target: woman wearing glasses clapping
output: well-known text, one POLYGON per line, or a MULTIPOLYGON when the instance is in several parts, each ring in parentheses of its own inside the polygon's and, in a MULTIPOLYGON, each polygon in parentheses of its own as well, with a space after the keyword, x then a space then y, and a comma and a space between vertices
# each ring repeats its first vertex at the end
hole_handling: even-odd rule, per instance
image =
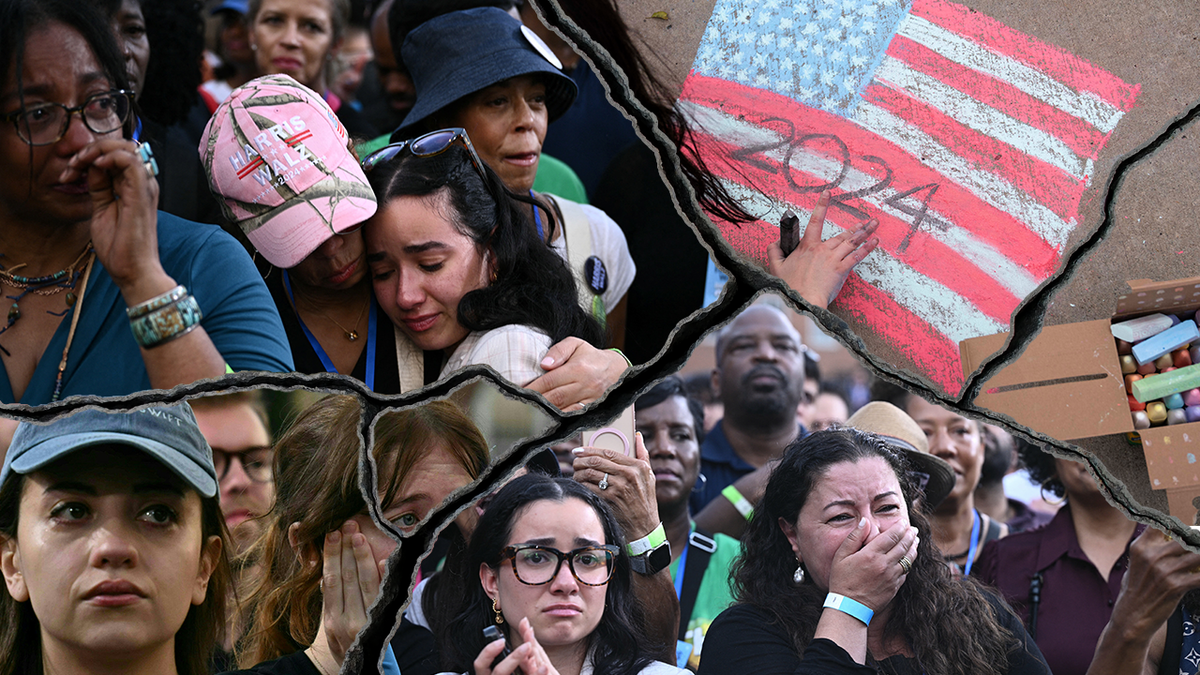
POLYGON ((574 336, 598 347, 604 336, 598 322, 578 305, 575 282, 563 259, 532 229, 524 212, 533 198, 510 192, 497 175, 479 159, 464 129, 443 129, 380 149, 362 163, 381 206, 364 228, 368 261, 376 298, 392 322, 420 349, 443 354, 442 374, 473 364, 488 364, 505 378, 523 387, 543 373, 539 364, 552 343, 574 336))
POLYGON ((292 370, 277 314, 247 255, 220 228, 195 224, 158 212, 157 162, 147 146, 128 140, 131 104, 124 64, 110 28, 90 4, 64 0, 0 0, 0 159, 0 294, 8 300, 6 318, 0 321, 0 402, 36 405, 78 394, 125 395, 149 388, 167 388, 235 370, 292 370))
POLYGON ((467 591, 456 618, 445 629, 457 639, 439 642, 451 647, 441 654, 443 667, 452 672, 472 672, 476 675, 509 675, 517 671, 547 675, 668 675, 687 672, 651 659, 651 649, 637 628, 637 603, 631 592, 631 567, 621 551, 624 535, 606 503, 576 481, 533 473, 514 479, 494 497, 476 528, 468 550, 472 568, 478 568, 480 583, 467 591), (495 625, 504 639, 487 639, 483 630, 495 625))

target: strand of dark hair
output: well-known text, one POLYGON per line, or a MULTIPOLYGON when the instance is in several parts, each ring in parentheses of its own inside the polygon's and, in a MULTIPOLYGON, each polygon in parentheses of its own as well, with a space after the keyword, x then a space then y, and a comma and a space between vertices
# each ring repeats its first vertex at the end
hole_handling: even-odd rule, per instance
MULTIPOLYGON (((709 169, 699 149, 697 139, 686 117, 669 103, 674 100, 674 89, 664 84, 641 53, 648 53, 665 66, 666 60, 643 39, 639 49, 632 40, 633 33, 622 18, 616 0, 558 0, 562 10, 600 49, 588 44, 578 44, 576 49, 598 63, 604 63, 607 55, 627 78, 630 92, 653 115, 659 127, 678 150, 679 165, 695 193, 698 202, 711 216, 736 224, 756 221, 759 217, 749 214, 709 169)), ((546 24, 565 33, 554 12, 545 10, 545 0, 538 0, 534 4, 539 8, 546 24)), ((602 79, 611 83, 611 78, 601 72, 602 79)), ((643 136, 650 137, 648 130, 642 129, 643 136)))

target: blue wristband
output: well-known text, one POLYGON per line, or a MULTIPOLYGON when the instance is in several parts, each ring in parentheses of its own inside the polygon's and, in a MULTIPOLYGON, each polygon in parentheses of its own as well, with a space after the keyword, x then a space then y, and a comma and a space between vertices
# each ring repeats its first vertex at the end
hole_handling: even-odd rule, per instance
POLYGON ((868 607, 850 598, 831 592, 827 596, 823 606, 826 608, 831 608, 849 615, 857 619, 868 626, 873 616, 874 612, 868 607))

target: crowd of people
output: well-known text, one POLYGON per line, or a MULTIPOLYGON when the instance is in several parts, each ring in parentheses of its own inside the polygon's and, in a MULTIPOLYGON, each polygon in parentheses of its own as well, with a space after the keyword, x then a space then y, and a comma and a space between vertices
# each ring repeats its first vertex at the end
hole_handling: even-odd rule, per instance
MULTIPOLYGON (((679 321, 701 307, 707 256, 656 177, 655 160, 610 101, 590 63, 543 23, 529 0, 344 0, 0 0, 0 286, 12 304, 0 329, 0 402, 36 406, 78 395, 114 397, 247 371, 343 374, 382 394, 408 393, 467 366, 482 365, 567 411, 594 403, 635 363, 651 361, 679 321)), ((386 673, 667 675, 671 673, 1070 673, 1195 672, 1200 555, 1115 509, 1086 468, 885 382, 848 391, 822 385, 818 361, 788 315, 768 304, 753 304, 716 333, 712 373, 662 379, 636 401, 627 453, 570 443, 541 449, 522 469, 444 528, 394 629, 379 666, 386 673), (1003 477, 1021 467, 1049 496, 1035 506, 1005 494, 1003 477)), ((91 409, 16 428, 0 471, 0 673, 333 673, 342 669, 387 579, 396 547, 449 497, 479 482, 500 452, 457 403, 437 400, 378 414, 364 435, 365 412, 354 396, 321 397, 280 427, 267 415, 261 392, 245 391, 122 412, 91 409)), ((752 220, 699 161, 689 130, 610 0, 561 4, 606 49, 672 142, 700 205, 728 220, 752 220)), ((873 221, 822 242, 825 192, 793 254, 772 246, 770 268, 815 308, 832 302, 851 268, 877 246, 873 221)))
MULTIPOLYGON (((711 413, 681 377, 668 376, 640 396, 633 407, 636 433, 627 454, 599 447, 543 448, 478 502, 460 511, 438 535, 404 613, 385 618, 392 635, 377 667, 388 673, 618 673, 1050 673, 1190 672, 1200 558, 1163 533, 1132 522, 1108 502, 1086 468, 914 395, 875 383, 871 401, 821 431, 808 431, 815 391, 830 391, 787 314, 768 304, 757 304, 719 331, 709 384, 725 413, 711 413), (1059 509, 1030 530, 1026 511, 1009 505, 1005 522, 980 510, 985 445, 1016 448, 994 463, 1026 471, 1059 509)), ((48 672, 331 673, 341 670, 387 579, 397 546, 451 497, 476 484, 505 449, 495 447, 460 403, 442 399, 380 413, 366 427, 363 407, 353 395, 314 396, 282 425, 267 414, 262 391, 249 390, 122 412, 86 409, 49 422, 20 424, 7 449, 0 478, 0 567, 8 591, 0 596, 0 675, 48 672)))

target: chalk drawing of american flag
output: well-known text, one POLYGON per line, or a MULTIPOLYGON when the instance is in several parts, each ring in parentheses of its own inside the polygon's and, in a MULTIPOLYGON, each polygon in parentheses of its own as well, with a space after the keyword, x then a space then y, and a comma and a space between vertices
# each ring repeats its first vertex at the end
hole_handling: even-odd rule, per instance
POLYGON ((869 218, 879 218, 881 247, 856 268, 833 308, 893 344, 929 381, 955 394, 963 383, 957 344, 964 338, 1006 331, 1015 307, 1057 269, 1093 173, 1093 164, 1118 122, 1133 104, 1140 89, 1058 47, 1038 41, 963 6, 939 0, 718 0, 678 105, 696 125, 709 166, 760 222, 738 227, 716 223, 733 248, 762 261, 785 208, 796 210, 804 223, 822 188, 835 194, 823 234, 828 237, 869 218))

